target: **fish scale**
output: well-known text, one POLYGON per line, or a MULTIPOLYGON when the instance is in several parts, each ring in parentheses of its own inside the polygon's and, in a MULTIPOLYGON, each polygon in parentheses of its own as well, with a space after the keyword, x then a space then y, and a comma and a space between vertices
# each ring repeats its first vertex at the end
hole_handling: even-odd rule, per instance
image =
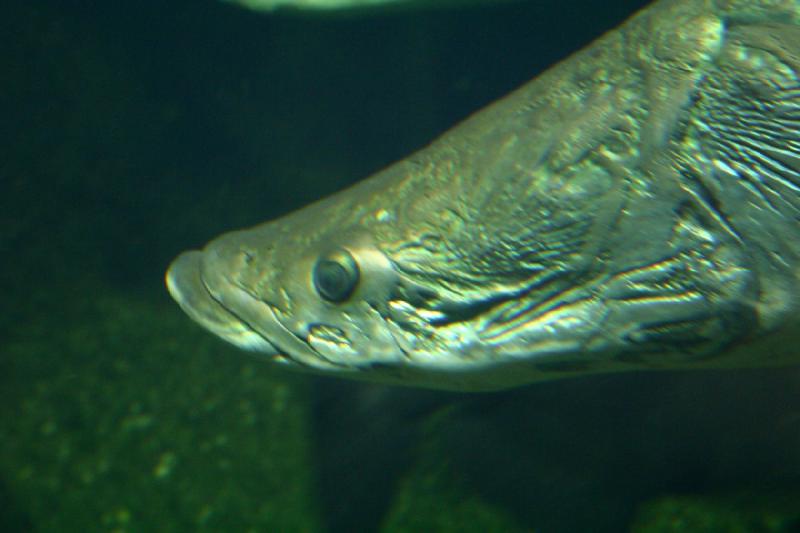
POLYGON ((490 390, 591 373, 649 369, 753 367, 800 363, 800 282, 800 122, 800 3, 786 0, 661 0, 503 99, 470 117, 427 147, 358 184, 279 219, 218 237, 204 248, 179 255, 166 274, 169 291, 191 318, 222 338, 279 363, 309 371, 378 382, 457 390, 490 390))

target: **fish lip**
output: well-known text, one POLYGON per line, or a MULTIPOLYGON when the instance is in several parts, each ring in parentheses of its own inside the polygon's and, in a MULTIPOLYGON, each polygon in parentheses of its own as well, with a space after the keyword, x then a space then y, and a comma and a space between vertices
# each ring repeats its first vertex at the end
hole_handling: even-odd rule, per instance
POLYGON ((222 273, 226 270, 226 256, 224 246, 213 242, 203 250, 197 252, 195 269, 196 281, 202 285, 204 294, 211 300, 234 321, 247 329, 249 333, 258 337, 265 344, 271 347, 269 354, 276 362, 295 365, 311 370, 346 370, 350 367, 329 360, 309 346, 307 342, 285 325, 278 317, 272 304, 254 294, 248 289, 222 273))
POLYGON ((222 339, 248 351, 254 351, 271 358, 276 358, 284 356, 278 348, 258 331, 220 302, 211 291, 202 274, 204 251, 192 250, 183 253, 174 259, 168 268, 165 277, 165 282, 168 292, 181 308, 191 319, 222 339))
MULTIPOLYGON (((272 327, 268 328, 254 325, 244 317, 239 314, 229 311, 245 324, 255 333, 276 348, 280 356, 289 362, 310 370, 348 370, 348 366, 330 360, 309 346, 307 342, 293 332, 283 324, 276 314, 272 304, 257 297, 244 288, 230 283, 227 288, 236 292, 239 297, 243 298, 251 305, 258 305, 260 310, 264 310, 268 314, 260 316, 272 327), (293 345, 295 349, 287 349, 285 345, 293 345), (266 328, 270 334, 269 338, 264 331, 266 328)), ((213 294, 210 288, 207 288, 213 299, 213 294)), ((225 307, 223 303, 217 300, 221 306, 225 307)))

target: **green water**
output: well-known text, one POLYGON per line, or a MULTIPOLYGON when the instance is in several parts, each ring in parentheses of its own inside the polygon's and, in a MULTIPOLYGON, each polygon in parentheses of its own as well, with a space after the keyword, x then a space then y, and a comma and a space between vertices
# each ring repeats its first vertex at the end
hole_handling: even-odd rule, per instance
POLYGON ((0 531, 18 531, 580 531, 799 531, 800 523, 800 377, 797 370, 720 374, 609 377, 542 385, 515 392, 474 397, 372 388, 282 372, 225 345, 191 323, 168 297, 161 281, 166 264, 181 250, 200 245, 214 235, 290 211, 358 179, 417 148, 472 111, 508 91, 632 12, 637 2, 543 2, 425 13, 401 12, 365 19, 266 18, 215 2, 72 3, 11 1, 0 4, 0 103, 3 156, 0 160, 0 307, 0 531))

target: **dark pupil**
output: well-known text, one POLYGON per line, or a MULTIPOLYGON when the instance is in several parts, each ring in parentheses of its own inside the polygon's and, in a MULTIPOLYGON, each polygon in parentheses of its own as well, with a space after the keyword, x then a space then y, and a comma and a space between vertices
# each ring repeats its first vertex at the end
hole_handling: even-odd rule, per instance
POLYGON ((330 301, 339 302, 345 300, 350 294, 354 288, 356 280, 346 267, 339 263, 333 260, 322 260, 317 263, 314 273, 314 282, 317 289, 321 296, 330 301))

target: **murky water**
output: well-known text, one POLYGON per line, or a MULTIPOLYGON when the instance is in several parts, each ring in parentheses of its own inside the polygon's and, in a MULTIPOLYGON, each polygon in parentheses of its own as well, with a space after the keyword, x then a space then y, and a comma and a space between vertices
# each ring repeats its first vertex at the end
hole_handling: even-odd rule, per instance
POLYGON ((64 3, 8 1, 0 5, 0 124, 4 149, 0 164, 0 284, 3 288, 0 343, 0 531, 622 531, 797 531, 800 519, 800 373, 797 369, 598 377, 537 385, 506 393, 471 396, 377 387, 284 373, 229 347, 192 324, 169 299, 162 285, 163 270, 177 251, 200 245, 216 234, 283 214, 353 182, 418 148, 471 112, 517 86, 632 13, 643 2, 553 1, 338 17, 262 16, 218 2, 64 3))

